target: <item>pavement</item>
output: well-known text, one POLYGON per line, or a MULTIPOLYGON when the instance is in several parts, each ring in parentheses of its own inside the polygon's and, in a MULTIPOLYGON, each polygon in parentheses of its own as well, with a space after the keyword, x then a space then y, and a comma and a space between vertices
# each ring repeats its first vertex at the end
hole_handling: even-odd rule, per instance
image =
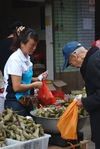
POLYGON ((95 149, 95 147, 94 143, 90 141, 90 143, 86 146, 88 146, 87 149, 95 149))
POLYGON ((83 127, 79 130, 82 132, 83 132, 84 136, 84 140, 89 140, 89 144, 88 142, 86 149, 95 149, 95 145, 94 144, 91 140, 91 134, 90 121, 88 116, 82 123, 83 123, 83 127))

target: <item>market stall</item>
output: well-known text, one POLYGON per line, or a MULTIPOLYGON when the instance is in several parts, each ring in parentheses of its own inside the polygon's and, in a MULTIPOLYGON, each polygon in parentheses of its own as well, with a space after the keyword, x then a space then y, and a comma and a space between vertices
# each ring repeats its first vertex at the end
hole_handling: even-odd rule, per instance
MULTIPOLYGON (((60 118, 66 110, 70 104, 74 101, 75 97, 80 94, 85 97, 86 95, 85 89, 84 87, 82 91, 71 91, 71 93, 70 94, 66 94, 62 91, 58 91, 56 90, 51 92, 50 89, 46 90, 46 95, 42 94, 42 96, 35 96, 38 100, 37 108, 36 106, 34 110, 33 109, 30 113, 32 117, 24 117, 17 114, 17 113, 10 109, 4 110, 0 116, 0 122, 1 120, 0 127, 1 131, 0 136, 1 137, 0 144, 4 149, 9 149, 7 148, 13 149, 17 149, 15 148, 21 149, 25 149, 26 145, 28 149, 36 149, 36 147, 39 149, 47 149, 49 145, 49 149, 57 148, 63 148, 67 146, 69 149, 71 144, 77 147, 81 146, 81 149, 85 149, 84 148, 88 142, 88 140, 84 141, 84 133, 81 131, 85 125, 86 121, 89 117, 88 114, 83 108, 78 110, 78 117, 77 132, 77 136, 78 136, 77 140, 66 139, 62 138, 61 134, 57 126, 58 123, 60 118), (48 96, 48 101, 47 99, 48 96)), ((39 90, 36 94, 38 95, 39 90)))
MULTIPOLYGON (((82 89, 84 90, 79 90, 71 91, 71 93, 66 95, 63 91, 52 91, 52 92, 58 103, 58 105, 53 104, 53 105, 42 106, 42 107, 34 111, 31 111, 31 114, 36 123, 41 123, 41 124, 43 127, 45 132, 50 134, 51 136, 49 140, 49 145, 54 145, 62 147, 69 146, 69 144, 67 143, 69 140, 66 140, 62 138, 60 133, 57 127, 57 122, 58 124, 59 119, 66 109, 73 101, 76 96, 81 94, 84 98, 86 95, 85 88, 82 89)), ((79 111, 77 130, 78 139, 76 140, 71 140, 69 141, 73 143, 71 144, 79 144, 76 146, 79 146, 80 142, 84 140, 84 132, 80 131, 84 128, 85 124, 89 118, 88 113, 82 108, 83 109, 79 109, 79 111)), ((85 146, 87 143, 89 141, 86 141, 85 146)))

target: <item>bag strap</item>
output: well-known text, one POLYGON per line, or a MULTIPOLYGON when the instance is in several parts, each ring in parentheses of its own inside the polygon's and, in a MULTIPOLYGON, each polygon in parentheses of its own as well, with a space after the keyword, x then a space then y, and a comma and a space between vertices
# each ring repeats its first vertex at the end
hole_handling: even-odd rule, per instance
POLYGON ((70 142, 66 142, 73 148, 71 149, 75 149, 75 146, 70 142))

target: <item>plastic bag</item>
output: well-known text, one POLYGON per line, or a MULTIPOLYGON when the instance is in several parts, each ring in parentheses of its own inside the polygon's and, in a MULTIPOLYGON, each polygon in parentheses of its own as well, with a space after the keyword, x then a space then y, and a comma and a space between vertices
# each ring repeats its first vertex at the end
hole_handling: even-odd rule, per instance
POLYGON ((51 93, 55 96, 53 97, 58 97, 64 99, 64 92, 62 91, 54 91, 51 93))
POLYGON ((42 105, 55 104, 57 102, 52 93, 49 89, 46 82, 43 80, 42 83, 43 81, 43 85, 41 89, 38 89, 40 90, 36 93, 38 94, 37 98, 40 102, 42 105))
POLYGON ((78 105, 77 107, 78 100, 73 101, 69 106, 68 106, 66 110, 61 117, 58 122, 57 126, 61 134, 61 137, 65 139, 76 140, 77 140, 77 129, 78 115, 78 105))

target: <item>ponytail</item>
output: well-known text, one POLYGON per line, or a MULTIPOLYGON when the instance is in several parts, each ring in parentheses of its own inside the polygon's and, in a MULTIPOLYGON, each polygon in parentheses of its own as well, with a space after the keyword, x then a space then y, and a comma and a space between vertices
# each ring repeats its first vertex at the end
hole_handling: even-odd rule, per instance
POLYGON ((20 44, 22 41, 25 45, 29 40, 30 38, 34 39, 37 43, 39 41, 38 34, 35 32, 36 31, 30 28, 26 28, 22 26, 17 29, 17 32, 14 33, 14 37, 12 45, 10 48, 10 50, 15 51, 19 48, 20 48, 20 44))

